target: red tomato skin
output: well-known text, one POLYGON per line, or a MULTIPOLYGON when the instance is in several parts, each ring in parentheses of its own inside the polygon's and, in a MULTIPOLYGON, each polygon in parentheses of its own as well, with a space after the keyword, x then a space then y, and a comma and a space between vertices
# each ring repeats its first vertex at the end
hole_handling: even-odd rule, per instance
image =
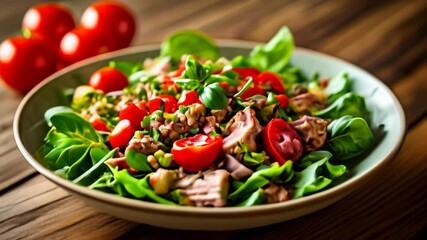
POLYGON ((82 15, 80 22, 81 26, 86 29, 96 32, 110 33, 110 38, 115 38, 119 39, 117 49, 123 48, 129 46, 135 34, 136 28, 136 21, 134 16, 130 10, 124 5, 118 2, 110 1, 99 1, 94 3, 87 8, 82 15))
POLYGON ((177 110, 178 106, 177 105, 177 101, 173 96, 165 94, 159 94, 158 96, 150 100, 149 101, 149 106, 150 114, 157 110, 159 110, 161 106, 161 105, 163 101, 164 107, 164 112, 169 113, 173 113, 177 110))
POLYGON ((110 132, 110 130, 107 126, 107 124, 98 117, 94 118, 91 118, 89 121, 91 124, 97 131, 110 132))
POLYGON ((277 162, 281 165, 290 160, 294 162, 298 160, 301 157, 303 150, 302 142, 299 136, 293 128, 285 121, 282 119, 276 118, 271 120, 263 130, 262 135, 264 149, 269 157, 273 160, 277 162))
POLYGON ((275 97, 279 102, 278 106, 285 109, 288 108, 289 104, 289 100, 287 96, 284 94, 277 94, 279 95, 275 95, 275 97))
POLYGON ((56 65, 58 61, 58 54, 57 50, 49 39, 47 39, 40 35, 33 34, 28 38, 21 36, 12 37, 7 39, 0 44, 0 73, 1 77, 6 84, 19 93, 25 94, 36 85, 44 79, 56 71, 56 65))
POLYGON ((39 34, 51 39, 53 41, 59 45, 62 38, 67 32, 75 28, 75 24, 73 16, 70 10, 63 4, 50 2, 52 3, 44 3, 38 4, 28 9, 23 18, 22 25, 22 29, 27 29, 33 33, 39 34))
POLYGON ((264 72, 260 74, 254 79, 255 86, 256 85, 258 85, 266 87, 269 89, 271 89, 274 93, 281 94, 285 93, 285 88, 283 82, 280 77, 276 74, 272 72, 264 72))
POLYGON ((196 91, 193 90, 191 91, 184 90, 181 95, 180 99, 178 101, 177 106, 187 106, 196 103, 201 103, 199 96, 196 91))
POLYGON ((126 119, 130 121, 133 129, 134 131, 141 129, 141 122, 144 118, 144 117, 148 115, 148 112, 144 109, 139 108, 138 106, 133 103, 128 103, 119 113, 119 120, 123 120, 126 119))
POLYGON ((255 87, 250 87, 239 97, 242 99, 246 99, 255 95, 264 95, 265 97, 266 93, 266 92, 262 89, 257 86, 253 86, 255 87))
POLYGON ((261 73, 258 69, 254 68, 232 68, 231 70, 238 73, 242 78, 251 77, 254 79, 261 73))
POLYGON ((130 120, 125 119, 120 121, 119 122, 113 130, 110 135, 109 140, 110 143, 112 148, 117 148, 115 147, 121 148, 126 147, 132 137, 134 133, 130 120))
POLYGON ((171 152, 173 155, 174 161, 178 164, 185 170, 189 172, 197 172, 209 168, 215 160, 222 150, 223 140, 221 136, 214 137, 212 136, 201 134, 196 134, 196 135, 178 140, 174 142, 171 152))
POLYGON ((84 59, 104 53, 112 51, 116 49, 117 43, 115 39, 110 39, 104 35, 106 33, 93 32, 89 30, 82 28, 77 27, 73 29, 64 35, 64 36, 61 40, 59 48, 60 56, 64 64, 69 65, 84 59))
POLYGON ((129 84, 127 77, 120 71, 114 68, 106 66, 94 72, 91 76, 89 80, 88 85, 89 85, 98 90, 102 90, 105 93, 122 90, 122 89, 126 88, 129 84))

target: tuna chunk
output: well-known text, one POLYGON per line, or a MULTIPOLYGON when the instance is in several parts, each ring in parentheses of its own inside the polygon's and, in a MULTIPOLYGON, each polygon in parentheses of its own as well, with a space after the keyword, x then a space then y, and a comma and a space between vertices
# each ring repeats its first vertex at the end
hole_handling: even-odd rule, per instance
POLYGON ((241 163, 235 158, 229 154, 226 154, 224 162, 224 166, 226 170, 230 172, 231 177, 237 180, 244 178, 251 175, 253 172, 253 171, 245 166, 241 163))
POLYGON ((304 143, 304 149, 307 151, 313 151, 321 148, 326 140, 327 134, 327 128, 328 122, 321 118, 304 115, 303 117, 297 120, 290 123, 300 136, 304 143))
POLYGON ((191 204, 200 207, 205 206, 222 207, 226 205, 227 201, 229 186, 229 173, 225 170, 221 169, 217 170, 204 173, 203 178, 198 179, 191 185, 187 188, 183 190, 183 194, 186 195, 191 202, 191 204))
POLYGON ((257 147, 255 140, 257 135, 262 131, 262 127, 258 121, 255 116, 255 111, 250 108, 246 108, 245 110, 237 112, 235 116, 229 121, 225 129, 224 133, 228 136, 224 138, 223 143, 223 150, 227 153, 233 153, 233 150, 237 147, 239 147, 239 143, 247 146, 249 151, 255 151, 257 147))

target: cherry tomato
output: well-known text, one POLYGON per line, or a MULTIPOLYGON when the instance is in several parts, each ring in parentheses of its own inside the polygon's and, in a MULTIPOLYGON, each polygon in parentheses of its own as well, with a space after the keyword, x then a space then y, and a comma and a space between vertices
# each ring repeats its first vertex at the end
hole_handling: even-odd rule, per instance
POLYGON ((250 87, 239 97, 242 99, 246 99, 255 95, 264 95, 265 97, 266 93, 264 90, 257 86, 253 86, 255 87, 250 87))
POLYGON ((199 101, 199 96, 196 91, 193 90, 191 91, 184 90, 181 95, 180 99, 178 101, 177 106, 187 106, 196 103, 201 103, 200 99, 199 101))
POLYGON ((276 118, 271 120, 263 130, 262 137, 264 145, 264 149, 269 157, 280 164, 284 164, 287 160, 296 161, 301 157, 303 150, 302 142, 299 136, 293 128, 285 121, 282 119, 276 118))
POLYGON ((242 78, 251 77, 254 79, 260 74, 260 71, 258 69, 254 68, 232 68, 231 70, 238 73, 242 78))
POLYGON ((167 113, 174 113, 177 109, 177 101, 173 96, 165 94, 161 94, 156 97, 150 100, 149 101, 149 107, 150 113, 152 113, 157 110, 159 110, 162 104, 164 105, 164 107, 163 111, 167 113))
POLYGON ((284 85, 282 81, 278 75, 274 73, 270 72, 264 72, 260 74, 254 79, 254 81, 255 85, 259 85, 264 87, 264 89, 273 91, 275 93, 279 94, 283 94, 285 91, 284 85))
POLYGON ((42 35, 51 39, 58 44, 59 44, 63 36, 69 31, 75 27, 75 23, 71 12, 64 4, 51 2, 53 3, 42 3, 34 6, 29 9, 25 14, 23 18, 22 27, 23 29, 27 29, 33 33, 36 33, 42 35))
POLYGON ((110 130, 107 126, 107 124, 102 120, 98 117, 93 117, 89 119, 89 121, 94 128, 98 131, 109 132, 110 130))
POLYGON ((275 95, 275 97, 279 102, 279 107, 283 108, 287 108, 289 105, 289 101, 288 97, 284 94, 277 94, 279 95, 275 95))
POLYGON ((135 131, 140 129, 141 127, 141 122, 144 118, 144 117, 148 115, 147 111, 144 109, 139 108, 138 106, 133 103, 128 103, 119 113, 119 120, 121 120, 128 119, 131 123, 132 127, 135 131))
POLYGON ((174 142, 171 152, 173 155, 174 161, 178 164, 185 170, 191 172, 196 172, 208 168, 215 160, 220 153, 222 149, 223 138, 219 136, 215 137, 208 135, 200 134, 196 134, 196 135, 178 140, 174 142))
POLYGON ((60 43, 60 54, 61 58, 66 65, 71 64, 89 57, 115 50, 117 45, 116 40, 106 37, 105 34, 91 31, 83 28, 75 28, 64 35, 60 43))
POLYGON ((111 33, 110 38, 114 38, 119 39, 118 44, 118 48, 128 47, 135 33, 136 27, 136 23, 135 19, 133 15, 124 5, 117 2, 109 1, 99 1, 89 6, 84 12, 81 18, 81 26, 86 29, 97 32, 107 33, 111 33))
POLYGON ((109 140, 112 148, 116 148, 117 147, 121 148, 126 147, 128 143, 132 137, 134 133, 131 122, 129 120, 125 119, 120 121, 119 121, 111 133, 109 140))
POLYGON ((105 93, 121 90, 128 86, 128 80, 126 76, 120 71, 114 68, 106 66, 94 72, 90 77, 88 85, 91 86, 96 89, 101 90, 105 93))
POLYGON ((29 38, 18 36, 7 39, 0 44, 0 74, 5 83, 20 93, 26 93, 37 84, 56 71, 56 66, 58 59, 58 53, 56 48, 52 45, 50 40, 36 34, 32 34, 29 38))

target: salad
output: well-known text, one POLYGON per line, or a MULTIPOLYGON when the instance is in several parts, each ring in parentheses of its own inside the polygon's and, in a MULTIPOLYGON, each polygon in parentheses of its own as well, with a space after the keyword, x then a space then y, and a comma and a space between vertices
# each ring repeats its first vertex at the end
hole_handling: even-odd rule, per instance
POLYGON ((161 204, 206 207, 248 206, 281 202, 299 198, 321 191, 344 179, 351 162, 373 146, 374 138, 369 125, 369 113, 363 97, 352 91, 352 80, 348 73, 342 72, 336 76, 306 75, 290 62, 294 46, 292 34, 287 27, 282 27, 267 44, 254 47, 250 54, 229 59, 221 56, 219 48, 210 37, 195 31, 180 31, 169 36, 162 44, 159 56, 135 62, 115 61, 93 73, 85 83, 71 90, 69 105, 53 107, 44 114, 50 129, 37 155, 47 167, 59 175, 79 185, 122 196, 161 204))

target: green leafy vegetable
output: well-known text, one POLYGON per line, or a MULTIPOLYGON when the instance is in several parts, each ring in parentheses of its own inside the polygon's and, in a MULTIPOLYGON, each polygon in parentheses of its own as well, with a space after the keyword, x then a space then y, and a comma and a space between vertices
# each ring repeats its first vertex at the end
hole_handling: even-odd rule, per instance
POLYGON ((373 135, 368 125, 364 119, 359 117, 354 117, 347 115, 335 120, 329 124, 327 130, 329 138, 326 142, 327 146, 333 151, 335 157, 343 160, 347 159, 352 158, 362 153, 373 145, 374 141, 373 135))
MULTIPOLYGON (((73 182, 79 184, 87 186, 94 183, 97 178, 101 177, 104 172, 105 171, 101 171, 105 168, 104 162, 110 159, 117 153, 118 149, 117 148, 112 150, 106 154, 100 159, 95 163, 94 162, 93 166, 73 180, 73 182)), ((91 153, 92 159, 97 158, 101 155, 95 157, 95 155, 104 153, 99 152, 101 150, 97 148, 93 148, 92 150, 91 148, 91 153)))
POLYGON ((187 54, 194 55, 202 59, 217 60, 220 56, 220 52, 218 47, 212 39, 208 36, 200 32, 193 30, 184 30, 175 33, 171 35, 164 40, 161 46, 161 56, 170 56, 174 62, 179 62, 182 55, 187 54))
POLYGON ((370 113, 369 112, 366 107, 365 101, 364 97, 358 95, 355 93, 351 92, 345 94, 340 97, 328 107, 325 109, 318 111, 313 114, 314 116, 326 119, 336 119, 346 115, 350 115, 356 117, 360 117, 366 119, 368 119, 370 113))
POLYGON ((255 191, 260 188, 266 185, 270 182, 278 178, 282 175, 288 176, 292 174, 292 161, 288 161, 280 167, 278 163, 271 164, 271 167, 259 170, 255 172, 247 179, 245 183, 244 183, 233 192, 229 196, 229 200, 232 202, 239 202, 244 199, 245 199, 255 191))
POLYGON ((126 161, 129 165, 131 168, 145 172, 151 172, 153 171, 150 165, 147 161, 147 156, 144 154, 140 153, 134 149, 128 150, 125 156, 126 157, 126 161))
POLYGON ((299 198, 321 190, 328 186, 332 181, 332 179, 343 175, 346 171, 345 165, 333 165, 328 161, 332 155, 324 151, 321 152, 311 153, 306 158, 305 163, 313 161, 313 162, 300 172, 295 173, 294 185, 295 187, 294 198, 299 198))
POLYGON ((350 92, 351 90, 351 81, 348 75, 348 73, 344 72, 340 73, 340 74, 333 78, 329 81, 327 86, 324 90, 325 94, 327 94, 328 98, 328 100, 330 103, 334 102, 340 97, 346 93, 350 92))

